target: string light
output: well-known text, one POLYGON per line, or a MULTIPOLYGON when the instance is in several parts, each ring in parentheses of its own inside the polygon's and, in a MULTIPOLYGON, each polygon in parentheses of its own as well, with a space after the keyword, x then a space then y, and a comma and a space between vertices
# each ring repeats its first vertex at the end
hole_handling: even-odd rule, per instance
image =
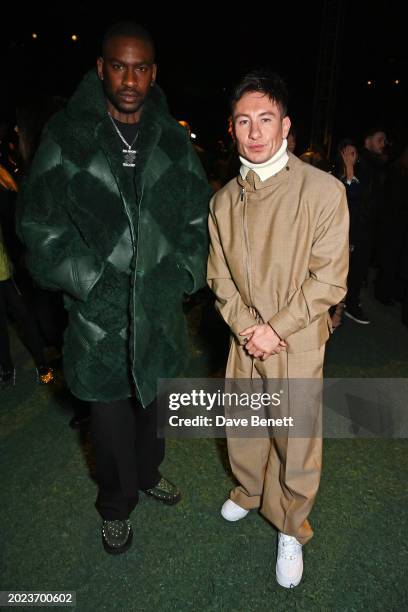
POLYGON ((72 40, 76 42, 78 40, 78 36, 75 34, 74 33, 71 37, 72 40))
POLYGON ((38 37, 37 33, 32 33, 32 37, 33 39, 37 39, 38 37))

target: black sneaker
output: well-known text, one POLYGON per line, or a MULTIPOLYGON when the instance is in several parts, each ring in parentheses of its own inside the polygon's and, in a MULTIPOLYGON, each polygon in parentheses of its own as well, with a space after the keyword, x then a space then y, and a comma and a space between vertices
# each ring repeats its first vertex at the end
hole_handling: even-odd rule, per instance
POLYGON ((368 324, 372 321, 366 316, 364 312, 360 306, 355 306, 351 307, 346 305, 344 312, 344 315, 348 317, 356 322, 360 324, 368 324))
POLYGON ((178 503, 181 499, 181 493, 175 485, 162 476, 157 485, 149 489, 142 489, 146 494, 165 504, 170 505, 174 505, 178 503))
POLYGON ((105 550, 110 554, 120 554, 126 552, 131 546, 133 534, 132 527, 129 519, 124 520, 104 520, 102 526, 102 539, 105 550))

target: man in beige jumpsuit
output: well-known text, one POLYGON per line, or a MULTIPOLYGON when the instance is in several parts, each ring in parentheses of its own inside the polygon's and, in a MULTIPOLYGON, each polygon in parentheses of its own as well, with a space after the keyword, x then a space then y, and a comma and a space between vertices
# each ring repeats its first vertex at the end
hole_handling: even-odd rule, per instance
MULTIPOLYGON (((343 185, 332 176, 302 162, 286 150, 290 121, 287 115, 287 87, 278 75, 255 72, 246 76, 236 89, 232 99, 232 116, 234 135, 241 163, 240 173, 213 196, 210 205, 209 227, 211 242, 208 266, 208 282, 216 297, 216 307, 230 328, 232 335, 226 378, 299 379, 322 379, 325 344, 330 334, 329 307, 340 302, 345 294, 348 265, 348 208, 343 185)), ((243 518, 249 510, 257 508, 279 531, 276 573, 278 583, 286 588, 296 586, 301 581, 303 569, 302 546, 314 535, 307 519, 316 496, 321 472, 322 440, 320 436, 298 437, 228 438, 229 458, 233 472, 240 484, 232 490, 222 509, 223 518, 233 521, 243 518)))

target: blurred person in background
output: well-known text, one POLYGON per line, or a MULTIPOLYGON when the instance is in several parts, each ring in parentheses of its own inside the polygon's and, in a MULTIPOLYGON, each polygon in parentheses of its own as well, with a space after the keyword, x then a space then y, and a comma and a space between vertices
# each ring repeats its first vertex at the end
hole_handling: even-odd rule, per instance
POLYGON ((334 174, 345 185, 350 217, 349 243, 350 255, 349 271, 347 282, 347 294, 344 302, 338 305, 333 316, 333 326, 337 327, 341 322, 341 314, 344 308, 344 314, 349 318, 359 324, 369 324, 370 320, 361 306, 360 294, 364 281, 367 276, 370 262, 370 233, 369 218, 364 203, 364 191, 361 183, 357 176, 358 149, 352 139, 345 138, 338 145, 334 174))
POLYGON ((8 316, 10 315, 17 325, 22 335, 22 339, 34 359, 36 370, 36 375, 38 382, 46 384, 53 380, 53 371, 46 363, 44 352, 44 343, 36 322, 24 298, 18 288, 13 278, 13 266, 8 255, 3 235, 2 227, 7 224, 2 222, 8 218, 14 205, 14 198, 17 191, 17 186, 13 178, 4 167, 0 165, 0 382, 1 386, 14 386, 16 382, 16 371, 11 354, 8 327, 8 316))
POLYGON ((381 219, 382 238, 378 249, 379 255, 378 262, 379 266, 375 283, 377 293, 389 302, 396 300, 402 303, 402 321, 404 325, 408 325, 408 193, 408 146, 405 146, 402 152, 389 169, 385 184, 386 201, 387 205, 384 209, 381 219))
MULTIPOLYGON (((401 262, 405 260, 407 246, 408 184, 408 148, 406 147, 394 162, 389 166, 384 185, 385 198, 383 207, 379 214, 379 226, 381 230, 377 246, 378 260, 378 268, 375 283, 376 298, 390 306, 395 302, 404 300, 405 292, 404 284, 401 278, 401 262)), ((404 322, 407 317, 403 316, 404 322)))
MULTIPOLYGON (((381 219, 384 213, 386 205, 386 196, 384 187, 387 169, 387 157, 385 154, 385 149, 387 142, 386 132, 381 128, 376 127, 368 129, 364 136, 364 144, 359 153, 358 173, 357 177, 361 184, 363 192, 364 207, 366 216, 367 228, 367 234, 370 241, 370 261, 374 264, 378 264, 379 256, 379 247, 383 238, 381 226, 381 219)), ((384 305, 392 305, 394 301, 387 296, 381 294, 381 287, 375 291, 375 297, 384 305)))

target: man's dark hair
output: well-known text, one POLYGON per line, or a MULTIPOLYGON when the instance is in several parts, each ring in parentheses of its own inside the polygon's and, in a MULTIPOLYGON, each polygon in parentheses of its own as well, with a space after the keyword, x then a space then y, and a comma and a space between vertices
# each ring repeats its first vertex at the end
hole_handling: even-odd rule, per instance
POLYGON ((277 104, 281 111, 282 117, 287 116, 288 106, 288 90, 286 84, 282 78, 277 74, 264 69, 256 69, 246 74, 240 82, 236 85, 230 98, 230 102, 232 110, 237 102, 242 98, 244 94, 251 92, 259 92, 266 95, 277 104))
POLYGON ((364 141, 368 138, 370 138, 375 135, 375 134, 380 132, 386 134, 386 130, 381 126, 376 126, 366 130, 363 135, 363 141, 364 141))
POLYGON ((143 26, 131 21, 122 21, 114 24, 106 31, 103 37, 101 52, 102 57, 105 57, 106 49, 108 43, 112 38, 122 37, 135 38, 143 41, 151 46, 154 58, 155 52, 154 42, 151 35, 143 26))

